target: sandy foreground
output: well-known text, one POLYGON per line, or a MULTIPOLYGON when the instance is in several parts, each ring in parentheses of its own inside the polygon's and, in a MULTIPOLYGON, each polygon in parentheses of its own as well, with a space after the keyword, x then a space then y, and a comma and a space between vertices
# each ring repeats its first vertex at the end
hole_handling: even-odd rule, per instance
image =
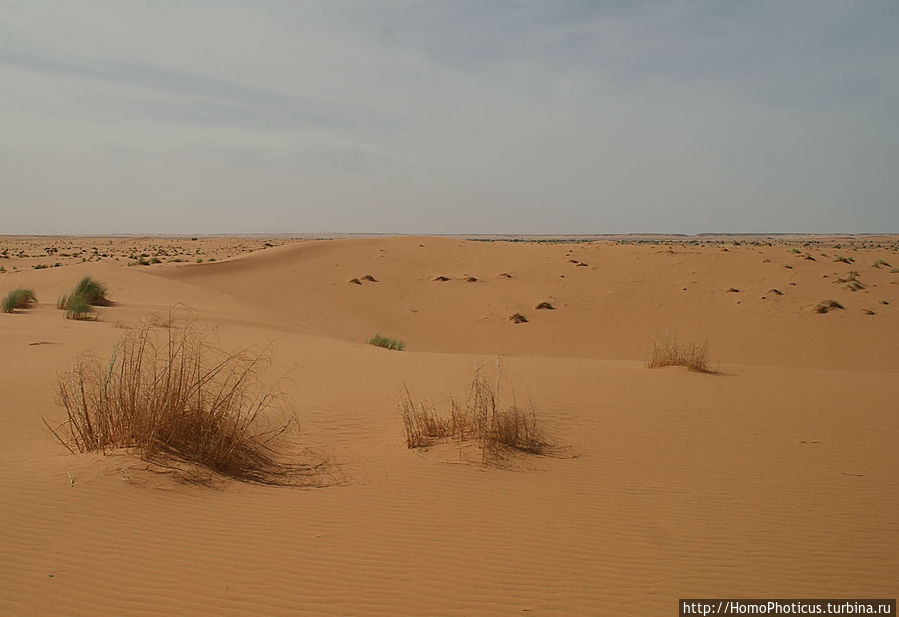
POLYGON ((20 285, 34 290, 39 302, 32 310, 0 315, 0 552, 0 615, 675 615, 682 597, 896 597, 899 592, 899 269, 896 237, 657 239, 653 242, 515 243, 427 237, 302 240, 279 238, 111 238, 0 237, 0 294, 20 285), (283 376, 302 430, 298 438, 306 456, 329 461, 304 488, 263 486, 227 480, 200 487, 148 469, 146 463, 122 453, 73 455, 52 438, 41 419, 59 422, 64 411, 54 403, 57 374, 88 349, 105 356, 130 325, 179 305, 191 307, 226 349, 272 345, 272 371, 283 376), (448 444, 425 451, 407 449, 395 399, 402 385, 433 401, 464 395, 475 366, 495 367, 498 359, 522 399, 531 399, 547 433, 565 454, 515 457, 501 467, 483 465, 448 444), (644 367, 653 338, 667 331, 684 341, 706 342, 717 374, 644 367), (115 306, 101 308, 96 322, 67 321, 54 302, 86 274, 106 283, 115 306), (403 340, 406 351, 389 351, 364 344, 376 332, 403 340), (845 307, 821 314, 815 306, 831 298, 845 307), (511 323, 514 312, 527 316, 527 323, 511 323))

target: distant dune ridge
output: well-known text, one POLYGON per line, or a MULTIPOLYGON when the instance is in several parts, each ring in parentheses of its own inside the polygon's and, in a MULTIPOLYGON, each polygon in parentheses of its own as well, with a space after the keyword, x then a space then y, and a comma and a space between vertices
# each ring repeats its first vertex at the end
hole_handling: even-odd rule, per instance
MULTIPOLYGON (((897 461, 899 378, 899 238, 888 236, 770 236, 386 237, 319 239, 281 237, 0 237, 0 296, 10 298, 11 313, 0 313, 0 422, 0 540, 6 563, 0 575, 0 615, 160 615, 659 615, 672 613, 682 597, 896 597, 899 560, 897 461), (215 482, 185 483, 179 469, 191 444, 145 432, 152 453, 173 452, 178 462, 117 447, 63 448, 41 421, 57 428, 80 403, 79 375, 87 376, 89 406, 115 395, 122 410, 147 410, 138 392, 153 392, 160 414, 175 397, 190 424, 199 389, 156 380, 146 391, 109 377, 142 334, 179 340, 180 324, 165 317, 173 307, 188 307, 219 349, 250 359, 264 348, 295 427, 285 461, 310 475, 300 488, 239 472, 226 443, 199 425, 215 482), (107 301, 92 307, 89 321, 69 320, 55 305, 86 277, 102 286, 107 301), (487 422, 493 373, 480 371, 500 360, 508 385, 497 408, 513 411, 487 422), (495 446, 504 438, 502 466, 467 450, 495 446)), ((261 371, 230 399, 226 390, 204 390, 203 401, 241 405, 274 385, 261 371)), ((269 463, 264 430, 248 433, 265 457, 241 449, 236 460, 269 463)), ((149 367, 188 366, 194 355, 164 353, 149 367)))

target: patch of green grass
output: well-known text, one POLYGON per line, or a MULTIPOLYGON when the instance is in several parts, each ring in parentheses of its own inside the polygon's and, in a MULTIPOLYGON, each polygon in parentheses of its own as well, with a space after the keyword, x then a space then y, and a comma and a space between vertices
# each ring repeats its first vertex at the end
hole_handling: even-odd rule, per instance
POLYGON ((67 297, 64 308, 66 312, 66 319, 77 320, 88 320, 93 318, 92 314, 94 311, 93 307, 86 298, 80 295, 74 294, 67 297))
POLYGON ((366 342, 372 345, 385 348, 389 350, 394 350, 403 351, 405 347, 404 343, 398 340, 383 336, 377 333, 366 342))
POLYGON ((35 296, 32 290, 24 288, 16 288, 7 294, 0 305, 0 310, 5 313, 12 313, 17 309, 24 309, 31 308, 32 304, 37 301, 35 296))
POLYGON ((106 296, 107 290, 105 286, 90 277, 84 277, 77 285, 70 296, 70 300, 75 296, 81 297, 89 304, 95 306, 105 306, 111 304, 106 296))

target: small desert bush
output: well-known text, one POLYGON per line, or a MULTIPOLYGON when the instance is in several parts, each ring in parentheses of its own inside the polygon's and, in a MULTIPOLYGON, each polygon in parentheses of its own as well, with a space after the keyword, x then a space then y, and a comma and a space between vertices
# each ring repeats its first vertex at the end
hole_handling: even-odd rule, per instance
POLYGON ((880 266, 891 267, 891 264, 882 259, 877 259, 872 265, 872 267, 880 269, 878 268, 882 267, 880 266))
POLYGON ((389 350, 394 350, 403 351, 405 346, 403 342, 398 340, 383 336, 377 333, 368 340, 368 344, 385 348, 389 350))
POLYGON ((426 447, 439 442, 453 440, 459 443, 472 442, 481 448, 483 462, 497 462, 506 454, 516 451, 537 454, 548 454, 552 448, 544 439, 540 430, 533 405, 523 408, 516 403, 513 389, 501 387, 502 373, 492 382, 481 368, 475 371, 469 390, 468 398, 464 402, 452 397, 448 400, 449 413, 441 413, 429 403, 415 399, 405 385, 397 404, 404 426, 407 448, 426 447))
POLYGON ((269 424, 265 414, 285 401, 276 389, 258 389, 260 369, 267 363, 266 356, 223 352, 210 345, 206 337, 188 320, 175 327, 160 329, 147 322, 128 331, 115 346, 107 361, 90 355, 80 357, 72 368, 59 376, 57 387, 58 402, 66 411, 67 421, 55 428, 47 425, 60 442, 73 453, 127 449, 148 461, 176 470, 179 463, 192 464, 234 478, 263 483, 279 483, 298 468, 279 463, 276 448, 277 440, 293 422, 269 424))
POLYGON ((664 337, 654 337, 653 345, 646 362, 647 368, 657 368, 671 366, 682 366, 694 371, 705 373, 711 373, 715 372, 709 365, 707 342, 699 345, 693 343, 681 344, 677 338, 666 333, 664 337))
POLYGON ((32 289, 21 288, 17 288, 10 291, 4 298, 0 307, 4 313, 11 313, 18 309, 22 309, 31 308, 32 304, 37 301, 32 289))

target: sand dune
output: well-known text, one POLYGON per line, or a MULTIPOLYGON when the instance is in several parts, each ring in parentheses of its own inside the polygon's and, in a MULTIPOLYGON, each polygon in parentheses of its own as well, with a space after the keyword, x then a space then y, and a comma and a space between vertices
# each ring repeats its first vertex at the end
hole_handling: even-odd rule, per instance
MULTIPOLYGON (((530 244, 407 237, 290 242, 238 256, 241 240, 207 240, 216 263, 169 262, 138 268, 107 258, 35 270, 30 256, 1 260, 0 291, 27 285, 39 296, 35 309, 0 316, 0 392, 0 519, 4 566, 0 579, 0 615, 674 615, 679 596, 896 597, 899 568, 896 401, 899 394, 899 274, 872 265, 880 259, 899 267, 894 238, 852 247, 845 239, 804 246, 805 239, 756 246, 747 242, 530 244), (210 488, 186 484, 122 453, 71 455, 45 430, 40 417, 61 418, 54 400, 55 375, 86 349, 107 355, 126 326, 178 303, 192 306, 226 349, 273 344, 272 371, 290 376, 285 386, 302 425, 300 447, 331 462, 315 488, 287 488, 223 481, 210 488), (531 399, 548 434, 564 456, 517 458, 504 469, 460 461, 454 446, 407 450, 394 398, 403 383, 431 401, 464 394, 474 366, 493 366, 499 355, 522 400, 531 399), (667 329, 685 340, 706 340, 720 374, 645 368, 643 361, 654 337, 667 329), (97 322, 66 321, 53 303, 86 273, 107 283, 114 306, 100 308, 97 322), (403 340, 408 351, 389 351, 363 344, 375 331, 403 340), (845 308, 821 315, 814 307, 833 298, 845 308), (516 325, 507 318, 518 311, 529 320, 516 325), (840 278, 860 281, 856 291, 840 278)), ((45 239, 2 240, 10 247, 45 239)), ((111 239, 108 250, 134 239, 111 239)), ((141 239, 146 246, 170 241, 141 239)))

